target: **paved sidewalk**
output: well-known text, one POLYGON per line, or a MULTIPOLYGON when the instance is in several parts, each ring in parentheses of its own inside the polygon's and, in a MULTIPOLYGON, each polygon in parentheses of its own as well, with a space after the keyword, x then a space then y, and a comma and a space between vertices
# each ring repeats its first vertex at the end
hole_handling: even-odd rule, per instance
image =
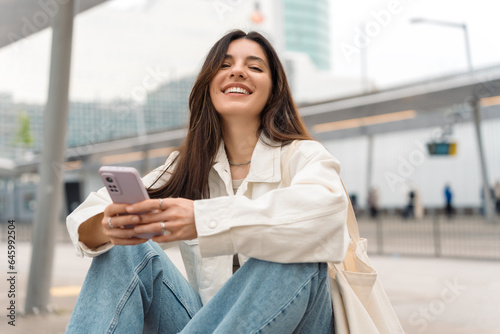
MULTIPOLYGON (((478 333, 485 334, 500 333, 500 322, 498 302, 500 298, 500 266, 498 262, 482 261, 469 261, 429 258, 393 257, 382 257, 372 256, 372 262, 379 272, 382 281, 407 334, 478 333)), ((91 259, 75 257, 71 243, 61 243, 57 245, 52 278, 51 302, 54 312, 48 315, 29 316, 17 315, 15 327, 9 326, 6 308, 9 304, 6 260, 1 260, 5 278, 0 281, 0 309, 4 310, 0 318, 0 333, 52 334, 63 333, 77 298, 78 289, 82 284, 91 259)), ((25 242, 17 244, 17 291, 16 305, 18 310, 23 309, 25 303, 31 245, 25 242)), ((180 255, 176 249, 172 249, 167 252, 174 262, 184 272, 180 255)), ((6 256, 6 244, 2 241, 0 248, 6 256)))

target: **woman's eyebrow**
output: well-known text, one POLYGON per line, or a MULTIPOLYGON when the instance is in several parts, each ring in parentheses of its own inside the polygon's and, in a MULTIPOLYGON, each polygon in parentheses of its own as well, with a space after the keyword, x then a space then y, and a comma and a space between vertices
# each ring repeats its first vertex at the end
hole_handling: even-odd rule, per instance
POLYGON ((265 61, 261 58, 256 56, 249 56, 245 59, 250 60, 252 60, 257 61, 261 63, 267 67, 267 65, 265 61))
MULTIPOLYGON (((247 62, 248 60, 257 61, 261 63, 265 66, 267 67, 267 63, 261 58, 257 56, 247 56, 246 58, 247 62)), ((228 54, 227 54, 224 56, 224 60, 231 60, 235 58, 232 55, 228 54)))

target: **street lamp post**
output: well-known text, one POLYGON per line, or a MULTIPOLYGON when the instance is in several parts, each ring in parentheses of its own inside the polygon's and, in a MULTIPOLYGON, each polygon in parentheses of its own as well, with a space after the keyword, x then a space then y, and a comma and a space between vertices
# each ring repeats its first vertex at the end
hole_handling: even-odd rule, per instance
MULTIPOLYGON (((485 154, 481 134, 481 123, 480 108, 478 99, 476 98, 471 105, 474 113, 474 121, 479 157, 481 168, 481 177, 483 185, 483 193, 485 204, 485 209, 486 221, 489 223, 493 223, 494 219, 494 211, 492 199, 489 187, 485 154)), ((470 47, 467 24, 465 23, 459 23, 428 19, 424 18, 414 18, 409 21, 412 23, 425 23, 450 27, 459 28, 463 30, 464 36, 468 69, 469 73, 473 72, 470 47)))
POLYGON ((449 27, 459 28, 463 30, 464 34, 465 45, 466 51, 468 70, 470 72, 474 71, 473 70, 471 55, 469 38, 467 24, 465 23, 460 23, 452 22, 437 20, 422 18, 414 18, 409 21, 414 24, 421 23, 425 23, 444 26, 449 27))

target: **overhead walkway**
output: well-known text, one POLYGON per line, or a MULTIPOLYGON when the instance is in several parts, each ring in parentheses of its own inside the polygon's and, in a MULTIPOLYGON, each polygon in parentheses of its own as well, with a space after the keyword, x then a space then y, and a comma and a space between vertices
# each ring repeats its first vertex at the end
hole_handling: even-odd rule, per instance
POLYGON ((482 119, 499 118, 500 94, 500 66, 494 66, 474 71, 410 84, 374 93, 339 99, 301 107, 300 111, 308 126, 314 130, 317 139, 326 140, 362 135, 377 134, 414 129, 441 126, 449 124, 454 113, 459 113, 463 115, 470 114, 471 118, 462 117, 461 121, 471 121, 475 101, 479 103, 482 119))
MULTIPOLYGON (((68 0, 44 0, 40 1, 28 0, 0 0, 0 48, 4 47, 30 36, 51 26, 51 20, 58 12, 62 4, 68 3, 68 0)), ((75 16, 83 12, 107 1, 108 0, 84 0, 78 2, 74 14, 75 16)))
MULTIPOLYGON (((452 124, 474 121, 473 112, 475 102, 477 101, 482 120, 500 118, 500 66, 496 66, 462 74, 420 82, 387 90, 308 105, 299 106, 299 110, 314 137, 321 141, 360 136, 372 135, 423 128, 438 127, 452 124)), ((171 129, 138 137, 126 138, 107 142, 91 144, 79 147, 67 148, 65 154, 67 161, 81 161, 90 163, 104 156, 146 151, 168 147, 175 147, 181 144, 186 134, 186 129, 171 129)), ((41 157, 35 154, 31 162, 16 162, 16 169, 18 173, 35 172, 41 157)))

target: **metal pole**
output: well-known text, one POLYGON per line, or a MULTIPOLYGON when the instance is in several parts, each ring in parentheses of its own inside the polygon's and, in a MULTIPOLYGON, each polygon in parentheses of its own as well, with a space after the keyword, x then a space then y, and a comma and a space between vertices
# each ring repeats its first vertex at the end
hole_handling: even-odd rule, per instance
POLYGON ((473 102, 474 116, 474 121, 476 132, 477 142, 480 161, 482 182, 483 186, 483 192, 485 204, 486 223, 494 223, 494 211, 492 199, 491 194, 489 188, 489 184, 487 172, 486 160, 482 141, 481 130, 481 120, 479 102, 477 99, 473 102))
MULTIPOLYGON (((361 47, 361 73, 362 89, 364 94, 367 94, 371 92, 368 76, 368 66, 367 49, 367 45, 363 46, 365 47, 361 47)), ((362 31, 363 27, 361 24, 359 30, 362 31)))
POLYGON ((459 23, 451 22, 436 20, 421 18, 414 18, 409 21, 412 23, 426 23, 443 26, 459 28, 463 29, 465 38, 465 44, 467 60, 468 71, 471 72, 473 71, 473 68, 471 56, 471 52, 468 32, 467 23, 459 23))
POLYGON ((141 171, 142 175, 145 175, 150 172, 149 168, 149 151, 147 146, 143 147, 142 156, 141 171))
POLYGON ((275 23, 274 28, 276 32, 276 35, 274 39, 274 44, 279 54, 283 54, 286 51, 284 26, 285 22, 284 13, 284 6, 283 1, 275 1, 274 3, 275 19, 275 23))
POLYGON ((434 248, 436 258, 441 256, 441 237, 439 223, 439 216, 438 214, 434 214, 433 221, 432 220, 433 226, 433 230, 434 248))
POLYGON ((366 178, 367 204, 367 212, 369 212, 369 201, 368 201, 370 193, 372 186, 372 180, 373 158, 373 135, 368 133, 367 138, 367 165, 366 178))
POLYGON ((468 30, 467 26, 465 23, 462 25, 463 31, 464 29, 465 43, 466 51, 468 68, 469 72, 473 72, 473 67, 472 63, 471 54, 470 44, 468 30))
POLYGON ((49 292, 51 280, 57 225, 60 219, 62 194, 62 179, 64 156, 68 107, 68 98, 70 71, 74 7, 74 0, 68 0, 66 4, 60 5, 58 10, 53 19, 52 25, 53 31, 48 98, 45 113, 44 138, 42 157, 40 168, 40 182, 37 193, 37 205, 34 222, 33 244, 25 309, 26 313, 49 312, 49 292))
POLYGON ((384 243, 383 236, 383 229, 382 220, 379 215, 378 217, 377 215, 376 221, 376 225, 377 245, 377 254, 379 255, 383 255, 384 253, 383 247, 384 243))

